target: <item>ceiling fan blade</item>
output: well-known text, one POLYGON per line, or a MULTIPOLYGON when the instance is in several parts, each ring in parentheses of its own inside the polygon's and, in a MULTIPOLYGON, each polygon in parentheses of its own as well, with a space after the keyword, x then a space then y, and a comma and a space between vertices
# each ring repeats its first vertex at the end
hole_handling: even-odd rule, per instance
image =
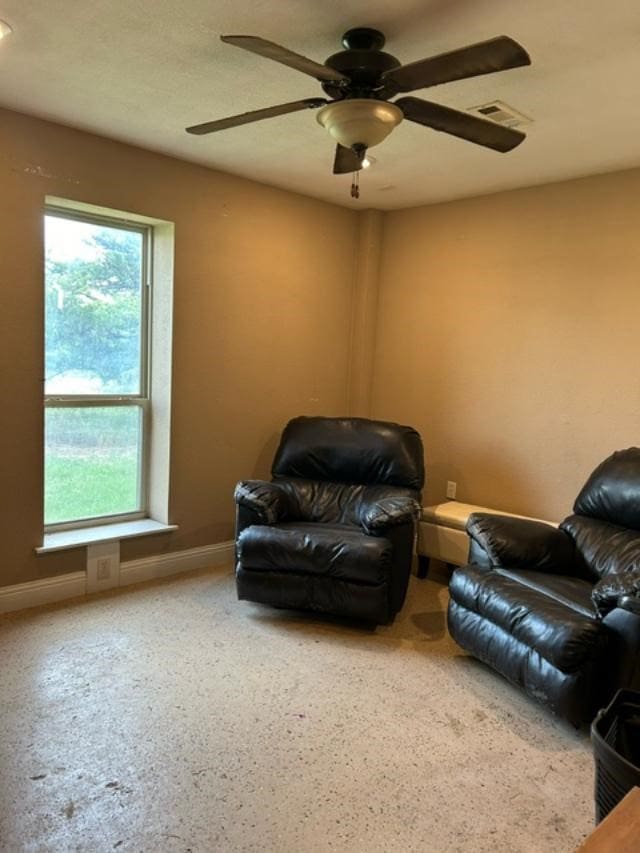
POLYGON ((360 170, 364 167, 362 165, 366 152, 366 148, 361 151, 355 152, 351 149, 338 144, 336 148, 333 170, 333 174, 337 174, 352 173, 360 170))
POLYGON ((332 82, 349 81, 348 77, 340 72, 291 51, 275 43, 258 37, 241 35, 222 35, 221 41, 237 46, 254 53, 281 63, 311 76, 318 80, 332 82))
POLYGON ((457 80, 510 69, 531 64, 530 57, 524 48, 514 40, 506 36, 500 36, 495 38, 408 64, 392 70, 383 75, 383 80, 390 84, 395 93, 411 91, 457 80))
POLYGON ((504 153, 516 147, 527 137, 520 131, 479 118, 467 113, 414 97, 404 97, 393 102, 402 110, 406 119, 436 130, 442 131, 460 138, 504 153))
POLYGON ((277 116, 305 109, 317 108, 329 102, 323 98, 310 98, 291 102, 253 111, 188 127, 186 131, 191 134, 202 135, 277 116))

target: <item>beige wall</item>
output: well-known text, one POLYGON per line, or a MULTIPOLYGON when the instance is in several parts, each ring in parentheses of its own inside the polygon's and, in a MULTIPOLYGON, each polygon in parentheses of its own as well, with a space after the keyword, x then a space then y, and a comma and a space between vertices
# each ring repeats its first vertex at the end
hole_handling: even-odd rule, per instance
POLYGON ((0 479, 0 586, 85 568, 85 549, 37 557, 32 552, 42 537, 43 203, 48 194, 174 221, 176 238, 170 519, 181 526, 177 533, 122 542, 122 560, 228 540, 233 530, 232 488, 237 478, 266 475, 281 425, 299 413, 342 414, 350 410, 387 418, 416 425, 424 436, 428 475, 427 501, 442 500, 447 479, 457 481, 459 499, 552 518, 563 517, 588 472, 611 450, 640 442, 639 318, 640 314, 640 170, 405 211, 361 214, 0 109, 0 430, 4 448, 0 479))
POLYGON ((122 542, 123 561, 162 551, 183 549, 231 539, 233 526, 232 489, 237 478, 266 475, 279 431, 288 418, 301 413, 345 414, 346 409, 353 281, 358 219, 354 212, 10 112, 0 110, 0 389, 3 454, 0 479, 0 586, 84 568, 85 549, 36 557, 32 551, 42 538, 43 203, 48 194, 173 221, 176 229, 170 519, 181 527, 177 533, 122 542))
POLYGON ((580 486, 593 467, 614 449, 640 444, 640 169, 440 205, 385 214, 372 411, 375 416, 398 419, 418 427, 425 441, 428 478, 427 500, 444 500, 446 480, 458 482, 458 499, 555 519, 566 515, 580 486))

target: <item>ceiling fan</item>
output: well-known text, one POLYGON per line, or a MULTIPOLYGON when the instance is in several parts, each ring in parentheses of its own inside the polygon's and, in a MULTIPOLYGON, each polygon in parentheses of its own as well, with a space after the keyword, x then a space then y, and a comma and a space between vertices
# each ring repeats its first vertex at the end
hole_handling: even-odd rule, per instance
POLYGON ((410 96, 389 100, 396 95, 452 81, 510 69, 530 64, 530 58, 525 49, 510 37, 502 36, 403 65, 393 56, 382 51, 386 39, 380 31, 369 28, 355 28, 347 31, 342 38, 343 49, 320 64, 279 45, 258 37, 242 35, 221 36, 222 41, 291 67, 318 80, 329 98, 315 97, 286 103, 188 127, 187 133, 202 135, 305 109, 321 108, 316 118, 337 142, 333 170, 334 174, 356 172, 362 168, 367 149, 379 144, 404 119, 441 131, 500 152, 507 152, 521 143, 526 136, 522 132, 437 103, 410 96))

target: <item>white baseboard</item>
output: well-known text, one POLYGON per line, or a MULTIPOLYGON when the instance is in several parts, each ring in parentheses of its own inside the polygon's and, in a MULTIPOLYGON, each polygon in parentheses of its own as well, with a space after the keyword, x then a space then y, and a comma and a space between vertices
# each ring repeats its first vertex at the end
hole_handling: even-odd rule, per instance
MULTIPOLYGON (((229 541, 211 545, 129 561, 120 564, 120 586, 151 580, 194 570, 232 565, 234 561, 234 541, 229 541)), ((87 594, 87 572, 74 572, 49 578, 37 580, 0 588, 0 613, 4 613, 57 602, 87 594)))
POLYGON ((150 580, 199 569, 223 566, 227 564, 233 565, 234 559, 234 541, 228 541, 207 546, 199 547, 187 550, 148 557, 126 562, 120 564, 120 586, 150 580))
POLYGON ((37 580, 0 588, 0 613, 4 613, 54 602, 83 595, 86 593, 86 572, 74 572, 49 578, 37 580))

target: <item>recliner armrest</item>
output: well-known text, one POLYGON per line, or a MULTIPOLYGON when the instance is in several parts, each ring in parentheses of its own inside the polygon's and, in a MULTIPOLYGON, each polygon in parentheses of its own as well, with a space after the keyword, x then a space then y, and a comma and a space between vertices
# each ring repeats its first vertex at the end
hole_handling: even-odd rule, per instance
POLYGON ((599 615, 603 617, 616 607, 620 607, 632 613, 640 614, 640 569, 606 575, 594 586, 591 595, 592 601, 599 615))
POLYGON ((364 502, 360 509, 359 519, 362 527, 368 533, 378 532, 386 528, 417 521, 420 515, 420 507, 417 501, 405 496, 388 496, 372 502, 364 502))
POLYGON ((234 493, 234 499, 237 504, 251 510, 258 515, 261 521, 266 524, 273 524, 285 519, 289 513, 289 502, 287 494, 278 484, 260 480, 244 480, 237 484, 234 493))
POLYGON ((480 552, 485 559, 477 559, 479 563, 497 567, 527 569, 567 574, 571 573, 575 557, 575 546, 570 536, 562 530, 545 523, 532 520, 486 513, 472 513, 467 521, 466 530, 472 541, 471 555, 474 563, 480 552))

